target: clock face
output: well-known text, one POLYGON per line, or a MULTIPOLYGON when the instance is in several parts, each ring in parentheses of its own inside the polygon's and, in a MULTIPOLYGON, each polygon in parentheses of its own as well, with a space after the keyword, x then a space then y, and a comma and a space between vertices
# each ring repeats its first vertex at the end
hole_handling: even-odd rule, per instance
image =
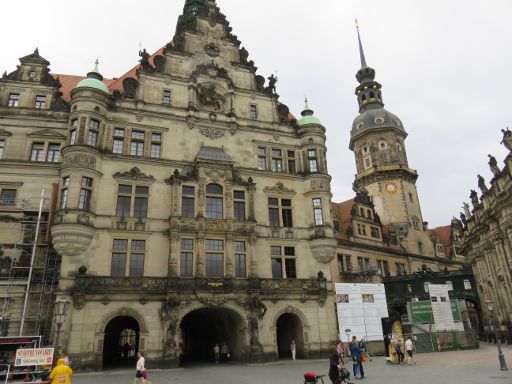
POLYGON ((392 194, 396 193, 398 190, 398 185, 394 182, 388 182, 384 185, 384 189, 387 193, 392 194))

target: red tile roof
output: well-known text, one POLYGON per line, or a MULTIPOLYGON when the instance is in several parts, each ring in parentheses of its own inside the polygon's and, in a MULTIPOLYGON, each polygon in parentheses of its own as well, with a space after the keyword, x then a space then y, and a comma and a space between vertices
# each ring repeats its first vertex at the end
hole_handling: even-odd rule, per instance
POLYGON ((354 204, 354 199, 352 199, 339 203, 332 203, 333 210, 337 215, 339 224, 340 232, 338 233, 338 237, 344 239, 348 239, 346 232, 351 222, 352 218, 351 214, 352 208, 354 204))
POLYGON ((446 226, 438 227, 433 229, 434 233, 438 236, 440 241, 444 248, 445 255, 450 256, 451 256, 451 227, 452 226, 448 225, 446 226))

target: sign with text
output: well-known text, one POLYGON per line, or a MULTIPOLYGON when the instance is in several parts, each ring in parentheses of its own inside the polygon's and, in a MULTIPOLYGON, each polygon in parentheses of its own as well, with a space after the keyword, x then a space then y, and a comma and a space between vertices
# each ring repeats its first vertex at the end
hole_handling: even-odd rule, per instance
POLYGON ((16 352, 15 363, 14 365, 18 367, 28 366, 45 365, 51 365, 53 362, 54 348, 36 348, 34 349, 18 349, 16 352))

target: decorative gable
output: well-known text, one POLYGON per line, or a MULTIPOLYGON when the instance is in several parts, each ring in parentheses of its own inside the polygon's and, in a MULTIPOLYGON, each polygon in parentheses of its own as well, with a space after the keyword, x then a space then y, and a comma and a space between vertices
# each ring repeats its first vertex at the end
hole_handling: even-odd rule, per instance
POLYGON ((48 139, 65 140, 66 136, 59 133, 51 130, 49 129, 44 129, 34 132, 33 132, 27 135, 27 137, 32 138, 48 139))

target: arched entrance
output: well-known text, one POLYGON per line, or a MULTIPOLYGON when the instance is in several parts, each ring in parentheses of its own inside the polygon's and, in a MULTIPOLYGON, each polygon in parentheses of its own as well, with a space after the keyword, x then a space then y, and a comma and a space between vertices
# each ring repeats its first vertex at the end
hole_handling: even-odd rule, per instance
POLYGON ((140 327, 137 321, 132 316, 119 316, 112 319, 105 328, 104 344, 103 349, 103 367, 134 366, 136 361, 136 355, 139 350, 140 327))
POLYGON ((277 319, 276 326, 277 337, 278 357, 281 359, 291 358, 291 350, 290 346, 293 340, 296 342, 296 358, 304 358, 304 351, 303 328, 301 319, 296 315, 292 313, 284 313, 277 319))
POLYGON ((213 349, 216 343, 221 347, 224 342, 228 345, 230 352, 230 361, 242 361, 245 359, 244 352, 244 332, 243 321, 240 315, 233 311, 227 309, 211 308, 203 308, 191 312, 184 317, 180 323, 181 331, 181 338, 180 345, 182 349, 182 363, 202 361, 214 362, 214 357, 213 349))

